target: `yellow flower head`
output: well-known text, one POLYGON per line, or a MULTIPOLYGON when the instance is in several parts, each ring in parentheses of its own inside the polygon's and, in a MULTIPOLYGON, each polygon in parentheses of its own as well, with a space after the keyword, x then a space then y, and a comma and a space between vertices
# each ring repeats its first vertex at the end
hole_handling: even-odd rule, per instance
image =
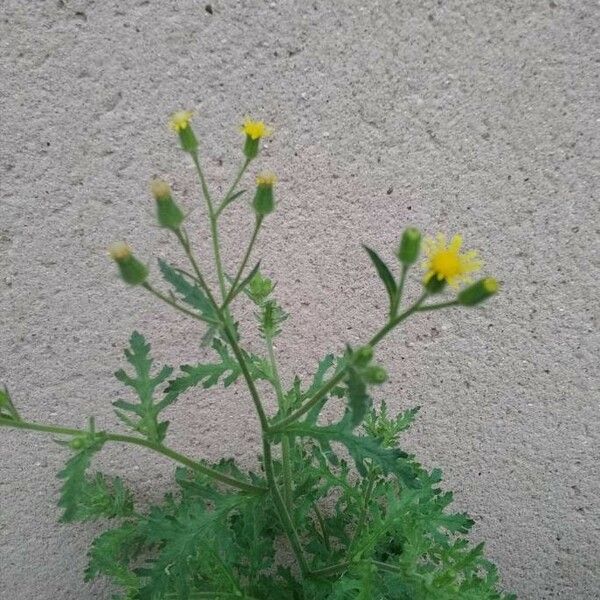
POLYGON ((270 128, 262 121, 254 121, 248 118, 243 121, 242 131, 253 140, 257 140, 263 137, 269 136, 272 132, 271 128, 270 128))
POLYGON ((275 174, 270 172, 262 172, 257 176, 256 181, 257 185, 263 187, 271 187, 277 182, 277 178, 275 174))
POLYGON ((114 242, 109 248, 109 254, 111 258, 117 262, 123 261, 132 255, 132 251, 130 246, 123 242, 114 242))
POLYGON ((471 274, 481 269, 484 264, 477 257, 477 251, 473 250, 464 253, 460 252, 463 240, 461 235, 455 235, 448 245, 444 234, 438 234, 435 239, 425 239, 424 251, 427 258, 422 265, 426 271, 424 283, 428 283, 434 277, 440 280, 444 280, 452 287, 456 289, 462 283, 467 283, 471 281, 471 274))
POLYGON ((188 127, 190 122, 193 115, 192 111, 181 110, 183 111, 178 111, 173 114, 169 122, 169 126, 176 134, 184 130, 188 127))

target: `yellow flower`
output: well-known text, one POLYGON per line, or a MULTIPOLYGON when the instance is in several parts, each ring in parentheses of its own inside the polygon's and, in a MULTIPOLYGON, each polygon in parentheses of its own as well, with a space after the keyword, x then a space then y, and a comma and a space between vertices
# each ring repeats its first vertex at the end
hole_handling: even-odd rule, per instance
POLYGON ((109 248, 109 253, 111 258, 117 262, 120 262, 130 257, 132 253, 131 247, 123 242, 114 242, 109 248))
POLYGON ((473 250, 464 253, 460 252, 463 240, 461 235, 455 235, 448 245, 444 234, 438 234, 435 239, 425 239, 424 250, 427 258, 423 264, 426 271, 424 282, 426 284, 435 277, 440 281, 444 280, 452 287, 456 289, 462 283, 467 283, 471 281, 470 274, 482 269, 483 263, 477 257, 477 251, 473 250))
POLYGON ((269 172, 261 172, 256 178, 256 182, 258 186, 266 187, 267 186, 272 186, 276 183, 277 179, 276 174, 269 172))
POLYGON ((174 132, 178 133, 188 128, 191 119, 193 115, 192 111, 181 110, 183 111, 178 111, 173 114, 169 122, 169 126, 174 132))
POLYGON ((254 121, 248 118, 243 121, 242 131, 253 140, 257 140, 263 137, 269 136, 272 132, 271 128, 270 128, 262 121, 254 121))

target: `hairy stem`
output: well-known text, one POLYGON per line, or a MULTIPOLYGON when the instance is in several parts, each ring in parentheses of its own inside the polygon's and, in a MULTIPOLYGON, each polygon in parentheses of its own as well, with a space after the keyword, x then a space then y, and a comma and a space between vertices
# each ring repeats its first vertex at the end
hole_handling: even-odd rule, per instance
POLYGON ((252 236, 245 254, 239 267, 230 289, 223 303, 222 308, 225 308, 231 300, 235 292, 237 285, 239 282, 245 269, 252 251, 264 217, 260 214, 256 219, 255 225, 252 236))
MULTIPOLYGON (((285 503, 288 509, 291 509, 293 493, 292 486, 291 451, 289 438, 284 434, 282 437, 282 463, 283 485, 283 495, 285 503)), ((266 334, 265 338, 273 377, 273 383, 275 388, 279 409, 282 415, 287 415, 288 409, 283 391, 274 350, 272 337, 266 334)))
POLYGON ((220 214, 224 209, 230 202, 230 199, 243 175, 252 160, 247 157, 239 170, 233 182, 223 200, 219 206, 215 213, 215 217, 218 218, 220 214))
POLYGON ((299 565, 302 575, 305 576, 309 574, 309 568, 302 549, 299 538, 290 514, 281 495, 275 479, 273 468, 271 449, 269 441, 263 437, 263 456, 265 472, 271 495, 276 507, 283 528, 289 540, 299 565))
MULTIPOLYGON (((99 433, 105 441, 131 444, 148 448, 196 471, 237 489, 252 493, 265 493, 266 489, 239 480, 221 473, 194 460, 164 445, 152 442, 142 438, 107 432, 99 433)), ((55 434, 78 436, 85 435, 90 432, 84 430, 24 421, 18 421, 0 417, 0 426, 22 429, 55 434)))
POLYGON ((403 264, 396 294, 390 310, 390 319, 396 317, 401 303, 403 291, 404 286, 406 277, 409 267, 403 264))

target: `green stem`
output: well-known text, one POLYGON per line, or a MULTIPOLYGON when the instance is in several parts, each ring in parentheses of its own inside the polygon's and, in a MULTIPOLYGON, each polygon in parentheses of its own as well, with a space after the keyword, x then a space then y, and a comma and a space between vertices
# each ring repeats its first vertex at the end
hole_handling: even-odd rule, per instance
POLYGON ((177 310, 197 320, 213 325, 221 325, 218 321, 199 315, 183 307, 176 302, 171 299, 154 288, 149 284, 150 283, 145 282, 142 285, 145 289, 164 302, 168 304, 177 310))
POLYGON ((418 312, 422 312, 441 309, 444 308, 458 306, 461 304, 456 300, 444 302, 443 303, 433 304, 422 306, 418 308, 418 312))
POLYGON ((406 277, 409 267, 403 264, 399 281, 396 295, 390 311, 390 318, 396 317, 400 306, 401 301, 406 277))
POLYGON ((263 215, 257 216, 253 233, 247 249, 236 275, 231 285, 231 287, 223 303, 222 309, 228 305, 232 298, 246 266, 252 251, 263 220, 263 215))
MULTIPOLYGON (((292 486, 291 451, 289 437, 283 434, 282 439, 282 463, 283 485, 283 495, 288 511, 292 506, 293 493, 292 486)), ((270 363, 273 376, 273 383, 275 388, 279 409, 283 416, 287 414, 288 409, 283 391, 274 350, 272 337, 266 334, 265 339, 270 363)))
POLYGON ((317 570, 311 571, 310 575, 313 577, 326 577, 335 574, 340 571, 346 570, 351 564, 348 560, 343 562, 334 564, 317 570))
MULTIPOLYGON (((286 417, 276 423, 270 430, 272 432, 279 431, 297 420, 322 400, 345 376, 345 370, 343 369, 322 385, 304 405, 286 417)), ((374 335, 368 343, 373 347, 391 331, 411 315, 418 310, 423 301, 427 298, 428 295, 426 291, 411 307, 396 317, 392 319, 374 335)))
POLYGON ((246 158, 228 191, 220 205, 216 211, 214 215, 218 218, 220 214, 229 203, 229 200, 252 159, 246 158))
MULTIPOLYGON (((221 473, 161 444, 155 443, 142 438, 113 433, 101 432, 102 438, 107 441, 126 443, 148 448, 196 471, 237 489, 252 493, 264 493, 266 489, 239 480, 221 473)), ((0 417, 0 426, 57 434, 77 436, 86 435, 87 431, 83 430, 24 421, 16 421, 0 417)))
POLYGON ((282 526, 290 542, 303 576, 308 575, 310 571, 303 552, 294 524, 276 483, 273 468, 271 449, 269 441, 263 437, 263 456, 265 472, 271 495, 278 513, 282 526))
POLYGON ((222 301, 226 295, 225 282, 220 251, 217 217, 215 213, 212 201, 204 176, 197 153, 191 155, 200 180, 203 193, 207 206, 211 231, 211 239, 221 294, 222 301))
POLYGON ((240 366, 244 378, 248 387, 260 421, 262 431, 266 432, 269 428, 268 420, 265 412, 258 392, 248 368, 247 364, 242 351, 236 340, 235 335, 230 329, 229 325, 225 324, 223 330, 229 344, 240 366))
POLYGON ((322 514, 317 504, 314 504, 313 509, 317 518, 318 523, 321 530, 324 543, 327 550, 331 551, 330 539, 326 528, 324 519, 322 514))

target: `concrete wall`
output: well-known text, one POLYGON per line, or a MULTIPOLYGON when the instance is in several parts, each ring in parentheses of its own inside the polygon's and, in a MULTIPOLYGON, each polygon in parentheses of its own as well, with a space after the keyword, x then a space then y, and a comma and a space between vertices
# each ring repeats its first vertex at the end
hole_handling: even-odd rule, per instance
MULTIPOLYGON (((212 15, 200 1, 0 0, 0 372, 26 417, 81 426, 94 413, 101 427, 117 427, 110 404, 122 391, 112 375, 131 329, 138 328, 152 341, 157 359, 177 363, 194 360, 201 331, 143 294, 122 285, 105 253, 108 242, 125 237, 142 257, 172 256, 172 245, 164 232, 154 227, 147 185, 151 175, 167 176, 188 209, 200 206, 193 172, 164 123, 173 109, 193 107, 212 189, 223 191, 240 156, 239 121, 246 113, 266 119, 277 130, 260 162, 279 173, 279 205, 258 245, 267 273, 279 280, 278 297, 292 315, 278 344, 285 377, 311 372, 322 354, 365 339, 384 318, 385 295, 359 245, 367 242, 390 259, 402 227, 412 223, 431 233, 463 231, 467 244, 481 249, 489 271, 504 282, 503 294, 481 309, 422 315, 386 341, 379 355, 390 367, 391 383, 380 395, 396 408, 422 404, 422 415, 406 443, 430 466, 442 466, 460 509, 468 509, 477 521, 475 538, 488 540, 488 555, 499 564, 505 585, 524 599, 586 600, 600 597, 598 463, 598 243, 599 3, 561 0, 494 2, 406 1, 212 2, 212 15)), ((0 597, 27 600, 109 598, 105 583, 82 583, 86 547, 99 528, 93 525, 57 526, 58 471, 66 452, 47 437, 2 430, 0 434, 0 597)), ((173 411, 172 444, 203 457, 234 456, 246 465, 254 464, 258 441, 251 404, 240 385, 231 391, 188 395, 173 411)), ((170 465, 145 452, 112 447, 98 461, 106 472, 124 474, 124 464, 134 465, 124 478, 147 500, 158 499, 171 482, 170 465)), ((250 227, 250 212, 243 202, 224 221, 225 257, 230 265, 239 257, 250 227)), ((205 231, 194 227, 197 246, 208 257, 205 231)), ((199 225, 204 211, 198 207, 190 219, 199 225)))

